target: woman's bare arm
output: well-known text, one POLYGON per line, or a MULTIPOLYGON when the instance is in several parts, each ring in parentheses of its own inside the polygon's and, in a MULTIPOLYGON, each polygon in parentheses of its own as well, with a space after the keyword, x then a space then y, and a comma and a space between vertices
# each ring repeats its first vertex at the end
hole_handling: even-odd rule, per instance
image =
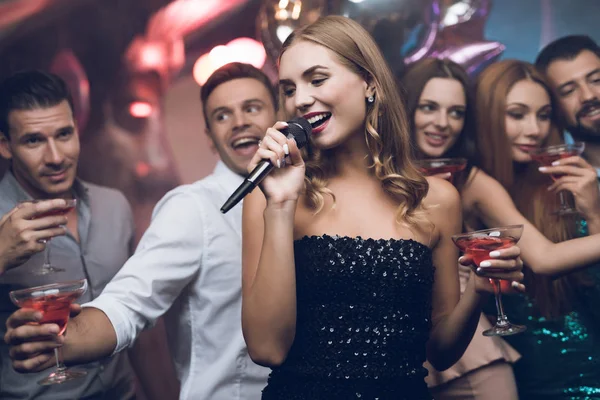
POLYGON ((479 312, 483 299, 478 295, 470 295, 459 306, 460 290, 458 276, 458 250, 451 240, 452 235, 461 231, 462 215, 459 195, 449 183, 442 185, 443 181, 430 179, 430 193, 425 204, 432 204, 430 217, 435 226, 439 239, 433 248, 433 261, 436 269, 433 289, 432 308, 432 318, 433 326, 427 348, 428 359, 436 369, 443 370, 447 368, 460 358, 471 339, 477 325, 479 317, 479 312))
POLYGON ((261 190, 255 190, 245 198, 243 207, 242 282, 242 326, 250 357, 258 364, 266 366, 280 365, 286 357, 295 337, 296 317, 296 288, 294 254, 294 225, 297 202, 304 185, 304 163, 295 142, 274 129, 269 129, 262 144, 250 164, 249 169, 263 159, 270 159, 274 165, 289 152, 289 164, 285 168, 277 169, 262 182, 261 190))
POLYGON ((294 339, 296 318, 296 309, 295 270, 293 248, 293 226, 296 203, 290 203, 280 207, 267 207, 264 197, 260 191, 256 190, 244 200, 243 223, 243 292, 242 323, 244 335, 251 358, 257 363, 266 366, 278 365, 284 360, 294 339))
POLYGON ((439 239, 433 250, 433 260, 436 268, 433 292, 433 311, 432 318, 433 326, 427 348, 428 359, 436 369, 441 370, 448 368, 460 359, 471 340, 478 322, 482 306, 493 289, 489 283, 489 278, 495 278, 519 281, 523 279, 518 247, 501 250, 503 259, 491 259, 491 267, 482 267, 478 275, 472 273, 464 293, 461 298, 458 277, 458 250, 451 239, 452 235, 461 232, 462 225, 461 200, 455 188, 450 183, 430 179, 430 193, 427 203, 440 204, 429 212, 437 230, 439 239))
POLYGON ((600 260, 600 235, 594 235, 570 240, 558 243, 554 243, 548 239, 518 211, 509 194, 500 183, 482 171, 478 171, 463 191, 463 200, 471 199, 469 203, 473 204, 475 214, 489 227, 522 224, 524 228, 519 245, 522 257, 526 264, 537 274, 553 276, 558 276, 582 268, 600 260))

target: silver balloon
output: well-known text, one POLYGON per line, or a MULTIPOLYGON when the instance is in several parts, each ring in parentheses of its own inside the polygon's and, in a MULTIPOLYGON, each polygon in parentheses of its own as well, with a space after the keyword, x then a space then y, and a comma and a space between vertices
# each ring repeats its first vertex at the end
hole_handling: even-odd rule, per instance
POLYGON ((327 15, 329 6, 327 0, 264 0, 259 11, 257 25, 259 38, 262 42, 271 61, 276 62, 282 44, 292 31, 300 27, 316 21, 319 17, 327 15))
POLYGON ((459 24, 467 22, 477 17, 482 14, 487 15, 489 8, 489 0, 445 0, 441 10, 443 15, 441 23, 441 28, 459 24))

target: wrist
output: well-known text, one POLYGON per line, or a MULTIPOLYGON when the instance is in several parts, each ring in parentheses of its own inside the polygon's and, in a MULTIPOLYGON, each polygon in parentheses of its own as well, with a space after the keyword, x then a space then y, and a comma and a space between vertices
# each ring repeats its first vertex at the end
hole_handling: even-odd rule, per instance
POLYGON ((295 213, 296 208, 298 199, 293 199, 277 200, 272 198, 267 200, 267 205, 265 209, 265 214, 270 213, 288 213, 290 212, 295 213))
POLYGON ((600 233, 600 215, 596 213, 591 214, 593 215, 583 215, 583 219, 585 220, 589 234, 593 234, 600 233))
POLYGON ((472 282, 472 289, 476 300, 482 304, 486 302, 491 294, 489 290, 490 283, 488 278, 481 277, 477 275, 474 271, 471 271, 471 276, 469 280, 468 287, 472 282))
POLYGON ((594 208, 588 212, 584 215, 584 219, 589 222, 596 223, 600 223, 600 206, 594 208))

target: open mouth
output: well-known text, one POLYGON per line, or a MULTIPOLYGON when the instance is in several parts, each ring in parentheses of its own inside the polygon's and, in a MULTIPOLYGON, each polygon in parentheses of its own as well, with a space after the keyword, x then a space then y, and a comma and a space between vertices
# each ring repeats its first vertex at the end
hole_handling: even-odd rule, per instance
POLYGON ((231 142, 231 145, 234 150, 246 150, 254 146, 258 146, 259 140, 259 138, 255 137, 240 137, 242 138, 238 138, 231 142))
POLYGON ((600 106, 592 105, 594 106, 589 106, 580 111, 580 115, 583 117, 595 117, 599 115, 600 115, 600 106))
POLYGON ((329 112, 323 112, 325 113, 312 114, 307 118, 306 118, 309 123, 310 123, 312 128, 315 129, 324 124, 325 122, 331 118, 332 114, 329 112))
POLYGON ((425 135, 429 144, 435 146, 439 146, 444 145, 449 138, 449 137, 450 136, 437 133, 425 132, 425 135))

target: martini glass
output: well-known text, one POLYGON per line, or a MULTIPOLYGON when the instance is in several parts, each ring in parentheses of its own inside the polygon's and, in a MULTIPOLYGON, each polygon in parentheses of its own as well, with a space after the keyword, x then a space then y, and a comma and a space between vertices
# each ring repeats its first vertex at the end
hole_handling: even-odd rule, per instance
MULTIPOLYGON (((63 335, 66 329, 70 311, 70 305, 84 293, 87 289, 87 279, 81 279, 81 280, 57 283, 25 289, 13 291, 9 293, 11 301, 17 306, 21 308, 29 308, 34 309, 42 313, 42 318, 39 324, 46 324, 50 323, 57 324, 60 330, 58 335, 63 335)), ((54 348, 57 369, 45 378, 39 381, 38 384, 43 385, 50 385, 59 384, 85 376, 87 372, 75 369, 67 369, 62 361, 61 348, 54 348)))
MULTIPOLYGON (((585 142, 576 142, 571 144, 556 145, 552 146, 535 149, 529 153, 532 159, 544 166, 550 166, 555 161, 574 156, 578 156, 582 154, 585 148, 585 142)), ((553 213, 562 216, 578 214, 578 211, 566 202, 564 191, 560 191, 559 194, 560 208, 553 213)), ((559 176, 551 175, 551 179, 555 180, 559 178, 559 176)))
MULTIPOLYGON (((65 269, 58 267, 52 266, 50 262, 50 239, 42 240, 45 244, 44 255, 44 262, 42 266, 32 271, 33 275, 46 275, 52 273, 60 272, 64 272, 65 269)), ((32 219, 37 219, 51 216, 66 215, 75 208, 77 203, 76 199, 66 199, 66 205, 62 208, 58 209, 54 209, 43 213, 36 214, 32 219)), ((21 203, 37 203, 43 200, 34 199, 36 200, 28 200, 21 203)))
MULTIPOLYGON (((452 236, 452 239, 457 247, 467 255, 471 256, 477 268, 482 261, 491 259, 489 252, 496 250, 514 246, 520 239, 524 225, 513 225, 471 232, 452 236)), ((501 279, 489 279, 494 287, 495 299, 497 311, 497 320, 495 326, 483 332, 483 336, 506 336, 516 334, 526 330, 525 326, 513 324, 509 321, 507 316, 504 311, 501 298, 502 288, 501 279)))
POLYGON ((467 159, 463 158, 438 158, 434 159, 425 159, 414 161, 417 167, 424 175, 429 176, 446 173, 451 173, 449 180, 453 184, 454 178, 454 174, 464 170, 467 164, 467 159))

